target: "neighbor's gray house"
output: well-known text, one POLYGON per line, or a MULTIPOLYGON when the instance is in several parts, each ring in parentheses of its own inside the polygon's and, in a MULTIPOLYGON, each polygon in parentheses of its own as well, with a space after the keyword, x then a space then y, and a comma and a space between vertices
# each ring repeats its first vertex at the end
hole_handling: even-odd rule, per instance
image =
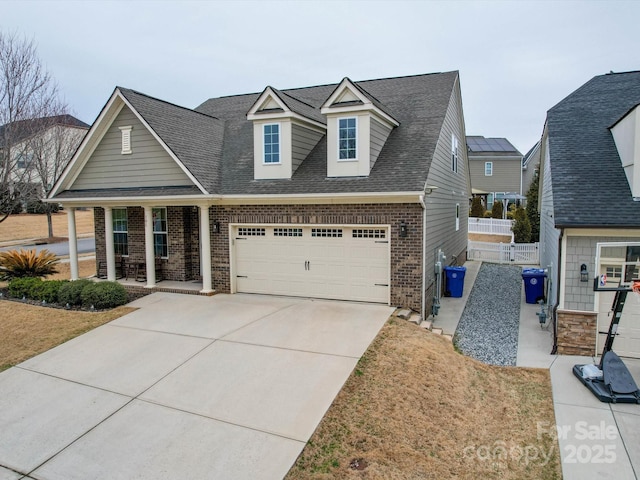
POLYGON ((539 169, 540 163, 540 140, 524 155, 522 162, 522 194, 526 196, 535 177, 535 172, 539 169))
MULTIPOLYGON (((540 218, 541 266, 550 266, 552 287, 549 302, 555 306, 556 344, 558 353, 592 355, 601 350, 604 337, 596 332, 606 331, 610 322, 611 295, 606 292, 594 293, 592 279, 601 274, 619 275, 621 258, 611 258, 611 264, 602 263, 596 273, 595 257, 597 242, 640 242, 640 71, 596 76, 548 111, 540 146, 541 166, 539 205, 540 218), (580 270, 583 263, 587 268, 589 281, 582 281, 580 270)), ((633 321, 620 323, 615 350, 621 355, 640 357, 639 326, 633 321)))
MULTIPOLYGON (((97 263, 106 263, 107 278, 116 279, 117 258, 146 263, 146 287, 155 289, 157 278, 202 282, 202 292, 244 292, 377 302, 407 307, 428 315, 434 299, 434 265, 439 248, 447 257, 446 264, 462 263, 466 258, 468 202, 470 187, 466 150, 458 146, 466 139, 458 71, 355 82, 347 78, 336 84, 281 90, 268 86, 260 93, 211 98, 192 111, 126 88, 116 88, 48 198, 68 208, 71 237, 75 238, 74 208, 94 207, 97 263)), ((77 278, 77 257, 71 247, 72 278, 77 278)))
POLYGON ((495 202, 504 200, 506 195, 511 198, 522 194, 522 154, 505 138, 486 138, 482 136, 467 136, 466 141, 468 154, 471 183, 473 190, 473 195, 482 197, 486 209, 490 210, 495 202))

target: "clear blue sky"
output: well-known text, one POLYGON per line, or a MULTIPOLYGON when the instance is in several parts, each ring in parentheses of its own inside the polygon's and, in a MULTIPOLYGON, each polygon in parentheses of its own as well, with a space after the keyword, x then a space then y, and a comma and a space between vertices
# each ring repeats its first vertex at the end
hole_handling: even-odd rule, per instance
POLYGON ((0 31, 17 32, 35 40, 41 59, 57 80, 74 114, 91 124, 117 84, 190 108, 211 97, 262 91, 268 84, 280 89, 339 82, 344 76, 359 80, 455 70, 460 70, 467 134, 508 138, 523 154, 540 138, 547 110, 596 74, 640 69, 639 2, 635 1, 393 1, 299 1, 295 2, 247 1, 135 1, 1 1, 0 31))

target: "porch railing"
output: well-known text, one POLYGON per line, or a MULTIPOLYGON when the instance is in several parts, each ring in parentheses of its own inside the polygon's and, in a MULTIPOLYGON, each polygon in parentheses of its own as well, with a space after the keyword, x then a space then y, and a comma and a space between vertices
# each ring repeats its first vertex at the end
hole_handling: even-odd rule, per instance
POLYGON ((476 260, 485 261, 491 263, 509 263, 521 265, 539 265, 539 243, 496 243, 486 242, 468 241, 467 257, 471 260, 476 260))

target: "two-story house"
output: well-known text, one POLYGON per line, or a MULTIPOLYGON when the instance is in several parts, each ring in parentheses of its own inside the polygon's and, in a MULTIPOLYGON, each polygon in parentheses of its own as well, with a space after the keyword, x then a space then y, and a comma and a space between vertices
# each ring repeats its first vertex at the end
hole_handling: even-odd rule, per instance
MULTIPOLYGON (((465 132, 458 72, 452 72, 353 82, 348 77, 336 84, 280 90, 269 86, 259 93, 208 99, 192 111, 126 88, 117 87, 49 197, 69 209, 70 233, 74 236, 74 207, 95 208, 97 262, 107 262, 107 277, 115 280, 117 255, 146 263, 146 287, 155 289, 157 268, 162 268, 162 278, 181 281, 201 280, 203 292, 244 292, 377 302, 407 307, 428 315, 434 301, 436 256, 439 251, 446 256, 446 265, 464 262, 467 240, 467 203, 471 193, 466 151, 461 147, 465 132)), ((72 256, 72 276, 77 276, 76 259, 72 256)))
MULTIPOLYGON (((612 292, 595 292, 593 280, 597 279, 605 285, 619 283, 622 278, 637 278, 640 262, 640 189, 640 71, 595 76, 548 111, 540 147, 541 164, 539 194, 541 265, 550 268, 551 294, 547 300, 554 308, 556 327, 555 344, 559 353, 593 355, 602 349, 604 335, 597 334, 609 328, 612 292), (598 251, 598 244, 615 243, 614 247, 598 251)), ((614 348, 620 355, 640 357, 640 303, 629 295, 618 330, 614 348)))
POLYGON ((486 138, 482 136, 467 136, 466 141, 469 166, 473 195, 482 197, 486 209, 490 211, 495 201, 500 201, 506 204, 511 203, 522 195, 522 154, 505 138, 486 138))

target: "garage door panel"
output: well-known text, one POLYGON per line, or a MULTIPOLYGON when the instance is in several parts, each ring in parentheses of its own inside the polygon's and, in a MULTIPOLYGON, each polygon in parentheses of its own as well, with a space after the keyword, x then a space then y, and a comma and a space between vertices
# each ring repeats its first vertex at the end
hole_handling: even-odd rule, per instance
MULTIPOLYGON (((352 238, 352 228, 346 227, 323 228, 298 226, 290 227, 266 227, 262 229, 249 225, 236 228, 236 234, 247 233, 246 237, 236 236, 234 244, 234 260, 236 279, 236 291, 241 292, 300 296, 388 303, 389 293, 389 258, 388 243, 377 238, 352 238), (265 235, 251 235, 263 230, 265 235)), ((387 235, 386 230, 376 229, 377 235, 387 235)))
MULTIPOLYGON (((640 358, 640 296, 629 292, 624 306, 617 331, 613 349, 618 355, 627 357, 640 358)), ((610 313, 615 294, 614 292, 598 292, 599 298, 598 332, 607 332, 609 328, 612 317, 610 313)), ((606 334, 598 334, 597 349, 597 353, 600 354, 606 340, 606 334)))

